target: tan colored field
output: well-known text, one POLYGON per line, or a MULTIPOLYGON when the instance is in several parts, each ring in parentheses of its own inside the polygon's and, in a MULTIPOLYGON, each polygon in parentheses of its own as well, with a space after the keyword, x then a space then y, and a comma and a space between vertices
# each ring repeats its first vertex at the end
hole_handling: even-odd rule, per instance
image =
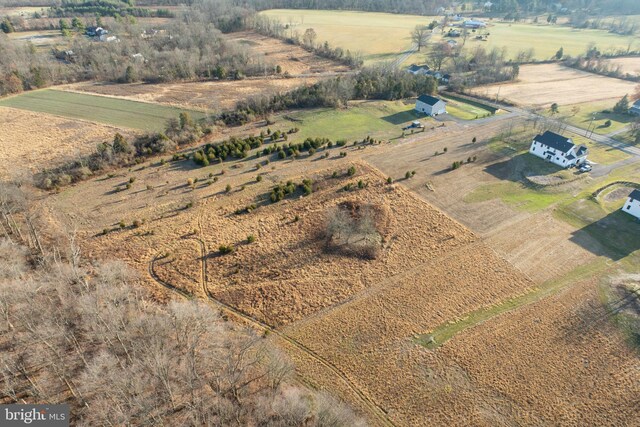
POLYGON ((66 90, 85 92, 140 101, 153 102, 175 106, 181 106, 215 112, 222 110, 234 108, 237 102, 257 95, 287 91, 305 84, 312 84, 318 81, 314 76, 304 78, 279 78, 251 79, 235 81, 202 82, 180 83, 152 84, 137 83, 131 84, 117 84, 81 83, 65 86, 66 90))
POLYGON ((307 51, 299 46, 292 45, 280 40, 265 36, 249 31, 227 34, 227 39, 231 40, 247 48, 252 52, 252 56, 258 56, 264 58, 265 62, 273 66, 280 65, 283 73, 287 72, 292 75, 350 71, 348 67, 327 59, 322 58, 307 51))
POLYGON ((110 179, 100 178, 64 190, 47 201, 47 211, 78 225, 86 256, 124 259, 140 272, 141 281, 163 299, 171 296, 166 284, 200 298, 210 297, 226 317, 242 319, 263 331, 292 357, 302 380, 337 394, 365 412, 373 425, 585 425, 596 419, 598 424, 632 425, 640 380, 636 355, 626 349, 617 330, 608 322, 594 328, 589 318, 600 319, 601 311, 593 277, 573 281, 538 301, 462 330, 434 351, 417 343, 417 337, 468 318, 476 310, 491 312, 498 306, 533 293, 547 280, 559 278, 598 258, 584 246, 569 241, 573 228, 555 218, 547 209, 527 211, 497 200, 469 204, 463 197, 479 187, 506 180, 490 168, 505 156, 490 149, 486 142, 514 118, 507 114, 473 126, 448 123, 445 127, 381 145, 332 149, 328 160, 321 157, 324 152, 294 160, 273 161, 257 170, 255 157, 200 169, 192 161, 146 163, 110 179), (390 214, 383 253, 372 261, 326 253, 313 231, 323 226, 327 209, 345 199, 383 204, 390 214), (251 213, 239 215, 233 212, 254 202, 275 184, 291 179, 298 183, 303 177, 313 178, 320 186, 312 195, 261 206, 251 213), (446 173, 452 161, 478 155, 478 161, 446 173), (343 173, 351 163, 358 167, 355 177, 330 178, 332 170, 343 173), (363 189, 341 191, 344 184, 361 180, 369 186, 363 189), (218 255, 220 244, 234 244, 235 253, 218 255), (416 176, 405 181, 401 178, 406 170, 416 170, 416 176), (437 209, 434 204, 473 229, 477 234, 437 209), (116 192, 134 177, 133 188, 116 192), (138 218, 146 221, 138 228, 129 226, 138 218), (245 242, 249 234, 257 236, 254 244, 245 242), (400 183, 385 184, 388 175, 400 183), (187 178, 199 178, 192 189, 187 178), (348 153, 347 158, 337 156, 339 149, 348 153), (361 161, 380 167, 382 173, 361 161))
POLYGON ((0 107, 0 178, 4 178, 20 171, 26 171, 33 172, 59 163, 70 157, 91 152, 99 142, 112 140, 115 133, 119 132, 125 135, 132 135, 133 131, 83 121, 66 119, 42 113, 38 113, 4 107, 0 107))
POLYGON ((620 67, 621 72, 635 76, 640 76, 640 57, 622 57, 620 58, 613 58, 606 61, 613 68, 620 67))
POLYGON ((484 86, 474 88, 471 92, 480 96, 504 99, 524 107, 546 107, 554 103, 561 105, 567 105, 593 101, 616 100, 627 94, 634 93, 636 83, 607 77, 565 67, 557 64, 542 64, 540 65, 524 65, 520 67, 520 74, 517 82, 484 86))

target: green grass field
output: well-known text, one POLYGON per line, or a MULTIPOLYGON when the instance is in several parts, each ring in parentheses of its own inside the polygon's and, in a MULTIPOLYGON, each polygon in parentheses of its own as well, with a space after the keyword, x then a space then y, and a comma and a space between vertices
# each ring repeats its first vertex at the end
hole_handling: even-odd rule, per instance
POLYGON ((262 12, 266 16, 279 19, 283 23, 291 25, 293 31, 298 31, 301 36, 307 28, 313 28, 317 34, 317 42, 328 41, 332 46, 362 53, 366 63, 380 61, 393 60, 398 54, 411 46, 410 33, 417 25, 427 25, 437 17, 346 11, 307 10, 295 10, 275 9, 262 12))
POLYGON ((26 92, 16 96, 0 99, 0 106, 9 107, 51 114, 70 118, 86 120, 115 126, 147 131, 160 131, 164 129, 167 120, 171 118, 177 118, 181 111, 188 111, 194 119, 200 119, 204 117, 204 113, 155 104, 138 102, 120 99, 48 89, 26 92))
POLYGON ((495 110, 478 103, 469 101, 454 97, 448 96, 442 96, 447 102, 446 108, 448 113, 453 116, 463 120, 472 120, 485 117, 491 115, 495 110))
POLYGON ((402 128, 412 121, 418 119, 427 126, 433 120, 416 115, 413 109, 413 104, 406 104, 401 101, 372 101, 366 102, 354 103, 347 109, 315 109, 277 116, 274 127, 284 129, 296 127, 300 128, 300 132, 295 135, 293 140, 297 141, 310 137, 326 137, 333 140, 342 139, 352 140, 361 139, 368 135, 380 139, 388 139, 400 136, 402 132, 402 128))
MULTIPOLYGON (((559 107, 559 115, 572 125, 585 129, 593 129, 594 133, 605 135, 619 130, 627 126, 633 122, 634 117, 626 114, 604 113, 604 110, 611 111, 616 101, 602 101, 600 102, 593 102, 568 105, 559 107), (607 127, 605 125, 606 120, 611 120, 611 126, 607 127)), ((545 110, 543 114, 550 116, 549 110, 545 110)))

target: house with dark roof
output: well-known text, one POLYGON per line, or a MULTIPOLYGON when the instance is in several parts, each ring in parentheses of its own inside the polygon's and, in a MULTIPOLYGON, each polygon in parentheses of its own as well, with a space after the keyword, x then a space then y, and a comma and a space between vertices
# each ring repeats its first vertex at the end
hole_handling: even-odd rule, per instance
POLYGON ((636 100, 629 109, 629 113, 631 114, 640 116, 640 100, 636 100))
POLYGON ((574 144, 571 138, 567 138, 563 136, 550 131, 547 131, 542 134, 535 137, 528 152, 564 168, 575 166, 583 164, 587 161, 588 150, 586 146, 574 144))
POLYGON ((436 116, 440 114, 446 114, 446 105, 445 101, 439 98, 429 95, 425 95, 423 94, 418 97, 416 102, 415 109, 417 111, 425 114, 429 116, 436 116))
POLYGON ((634 189, 630 194, 625 204, 623 205, 622 210, 627 213, 639 219, 640 219, 640 190, 634 189))
POLYGON ((415 75, 426 75, 430 72, 430 67, 427 65, 420 65, 412 64, 407 68, 407 72, 408 72, 415 75))

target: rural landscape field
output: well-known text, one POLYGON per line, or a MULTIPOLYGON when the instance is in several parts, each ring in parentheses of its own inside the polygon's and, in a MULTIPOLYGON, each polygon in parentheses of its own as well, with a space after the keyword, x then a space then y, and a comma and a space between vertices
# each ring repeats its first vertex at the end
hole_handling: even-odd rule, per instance
POLYGON ((0 335, 0 425, 33 417, 32 426, 63 417, 68 425, 305 426, 639 426, 640 381, 640 4, 613 0, 546 2, 528 0, 491 2, 332 0, 326 2, 198 0, 182 6, 166 1, 41 2, 0 0, 0 335))

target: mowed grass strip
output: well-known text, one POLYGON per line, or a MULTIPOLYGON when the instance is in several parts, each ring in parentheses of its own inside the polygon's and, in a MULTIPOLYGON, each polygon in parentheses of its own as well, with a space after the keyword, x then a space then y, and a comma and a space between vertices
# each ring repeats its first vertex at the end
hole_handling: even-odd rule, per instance
POLYGON ((205 116, 202 112, 187 110, 155 104, 56 90, 52 89, 46 89, 29 92, 0 100, 0 106, 4 106, 84 120, 145 131, 162 131, 168 119, 178 117, 181 112, 186 111, 195 119, 199 119, 205 116))

